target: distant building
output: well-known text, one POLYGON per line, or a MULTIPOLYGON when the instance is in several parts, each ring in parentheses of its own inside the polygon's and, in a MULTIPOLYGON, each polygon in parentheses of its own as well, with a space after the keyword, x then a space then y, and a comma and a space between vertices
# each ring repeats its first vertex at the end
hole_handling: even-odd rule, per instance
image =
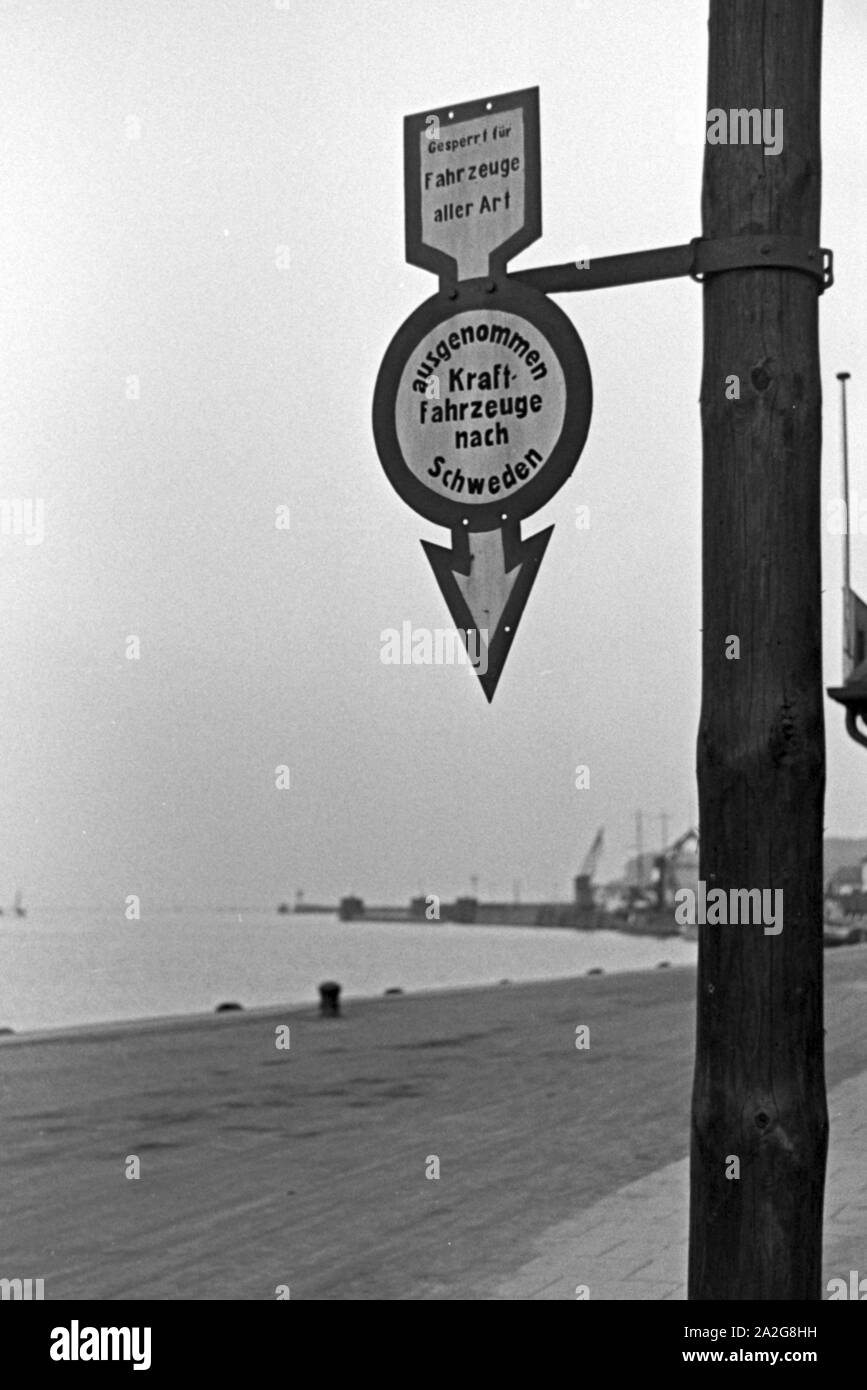
POLYGON ((624 875, 624 881, 627 887, 634 889, 643 889, 648 887, 652 881, 656 856, 652 851, 627 859, 624 875))
POLYGON ((604 911, 612 913, 625 913, 629 903, 629 897, 626 884, 622 881, 616 881, 604 885, 597 891, 598 899, 600 905, 604 911))
POLYGON ((656 859, 654 869, 654 884, 661 908, 674 907, 677 892, 686 889, 696 893, 699 873, 699 836, 697 830, 691 829, 656 859))
POLYGON ((699 836, 697 830, 691 829, 661 852, 637 856, 627 861, 624 878, 621 884, 609 885, 609 890, 624 889, 634 902, 638 893, 660 911, 667 911, 675 905, 675 895, 679 890, 688 889, 695 892, 697 888, 699 864, 699 836))
POLYGON ((844 897, 863 889, 866 859, 858 866, 841 866, 830 877, 826 886, 826 892, 833 897, 844 897))
POLYGON ((479 904, 477 898, 470 896, 457 898, 450 908, 449 915, 451 920, 458 923, 470 924, 477 921, 479 904))

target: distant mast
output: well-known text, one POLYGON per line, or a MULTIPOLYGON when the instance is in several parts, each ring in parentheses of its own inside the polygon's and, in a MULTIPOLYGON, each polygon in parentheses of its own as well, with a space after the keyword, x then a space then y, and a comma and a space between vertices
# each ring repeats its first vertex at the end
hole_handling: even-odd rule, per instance
POLYGON ((21 890, 16 890, 13 906, 13 910, 16 917, 23 918, 26 916, 26 910, 23 905, 23 900, 21 890))

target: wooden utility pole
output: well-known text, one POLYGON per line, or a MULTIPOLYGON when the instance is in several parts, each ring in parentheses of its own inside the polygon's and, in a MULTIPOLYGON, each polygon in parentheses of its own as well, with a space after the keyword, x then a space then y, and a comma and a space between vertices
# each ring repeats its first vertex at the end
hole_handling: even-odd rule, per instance
MULTIPOLYGON (((821 1297, 821 1228, 827 1137, 822 1014, 822 845, 825 766, 821 671, 820 587, 820 469, 821 423, 817 283, 799 270, 760 268, 713 274, 704 285, 703 457, 703 694, 698 746, 701 870, 708 889, 783 889, 783 930, 774 936, 758 925, 706 925, 699 928, 698 1027, 692 1127, 689 1298, 697 1300, 815 1300, 821 1297)), ((703 235, 784 234, 819 244, 821 0, 710 0, 708 110, 782 110, 783 150, 765 155, 762 143, 707 143, 703 187, 703 235)))

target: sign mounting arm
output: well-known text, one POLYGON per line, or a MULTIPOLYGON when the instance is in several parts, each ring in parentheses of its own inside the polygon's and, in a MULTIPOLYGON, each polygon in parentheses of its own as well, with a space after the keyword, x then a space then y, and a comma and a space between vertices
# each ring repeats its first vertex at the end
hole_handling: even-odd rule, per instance
POLYGON ((812 245, 806 238, 766 234, 713 239, 694 238, 687 244, 603 257, 587 262, 573 262, 512 272, 510 277, 546 294, 588 290, 688 276, 695 278, 728 270, 755 268, 795 269, 813 276, 820 284, 820 293, 833 284, 833 254, 830 249, 812 245))

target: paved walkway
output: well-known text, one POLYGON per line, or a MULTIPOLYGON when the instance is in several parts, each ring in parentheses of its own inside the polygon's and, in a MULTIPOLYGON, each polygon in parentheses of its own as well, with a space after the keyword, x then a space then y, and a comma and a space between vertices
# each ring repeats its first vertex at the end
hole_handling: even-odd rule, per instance
MULTIPOLYGON (((289 1284, 293 1300, 483 1300, 575 1297, 576 1285, 588 1284, 591 1299, 683 1297, 687 1152, 693 1053, 695 974, 690 968, 655 971, 350 1003, 341 1021, 320 1021, 314 1009, 236 1014, 0 1040, 0 1277, 44 1278, 47 1299, 274 1299, 277 1286, 289 1284), (590 1050, 575 1050, 575 1029, 590 1026, 590 1050), (276 1029, 290 1025, 290 1048, 278 1048, 276 1029), (140 1177, 127 1178, 130 1155, 139 1158, 140 1177)), ((867 947, 827 952, 827 1055, 832 1127, 826 1277, 867 1267, 867 947)))
MULTIPOLYGON (((689 1178, 687 1158, 657 1170, 587 1208, 578 1217, 550 1227, 536 1241, 540 1253, 497 1287, 497 1298, 511 1300, 573 1300, 582 1284, 591 1300, 651 1300, 686 1299, 689 1178)), ((867 1070, 829 1091, 828 1104, 831 1132, 825 1200, 823 1287, 831 1277, 842 1277, 848 1285, 850 1270, 867 1271, 867 1070)))

